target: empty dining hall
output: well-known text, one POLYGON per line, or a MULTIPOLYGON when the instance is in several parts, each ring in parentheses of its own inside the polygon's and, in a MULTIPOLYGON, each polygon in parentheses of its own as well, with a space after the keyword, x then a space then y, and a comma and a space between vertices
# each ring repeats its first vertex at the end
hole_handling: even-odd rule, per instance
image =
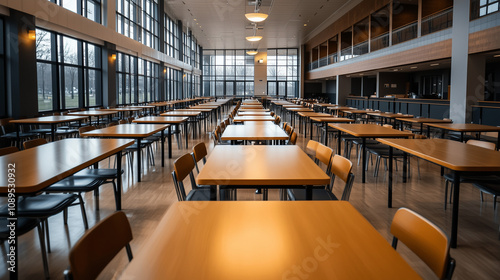
POLYGON ((243 280, 372 279, 500 279, 500 127, 500 0, 35 0, 0 0, 0 279, 243 280))

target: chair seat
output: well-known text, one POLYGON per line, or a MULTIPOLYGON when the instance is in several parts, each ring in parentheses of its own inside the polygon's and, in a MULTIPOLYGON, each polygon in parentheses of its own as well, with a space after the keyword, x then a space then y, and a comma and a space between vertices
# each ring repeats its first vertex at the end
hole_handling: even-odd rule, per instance
MULTIPOLYGON (((338 200, 338 198, 330 191, 326 189, 313 189, 312 192, 312 200, 338 200)), ((292 200, 306 200, 306 189, 288 189, 287 193, 291 201, 292 200)))
MULTIPOLYGON (((379 147, 373 147, 368 149, 369 152, 377 156, 385 157, 389 157, 389 148, 383 147, 377 148, 379 147)), ((399 150, 393 150, 393 157, 403 157, 404 154, 405 153, 399 150)))
POLYGON ((477 182, 473 183, 474 186, 484 192, 496 196, 500 195, 500 185, 497 180, 497 182, 480 181, 482 182, 477 182))
POLYGON ((200 189, 191 190, 186 197, 186 201, 209 201, 211 197, 211 192, 209 188, 198 188, 200 189))
MULTIPOLYGON (((22 235, 30 231, 37 226, 40 222, 38 219, 30 218, 19 218, 18 217, 16 226, 17 226, 16 230, 16 234, 18 235, 22 235)), ((10 235, 10 230, 7 226, 10 222, 5 218, 0 218, 0 240, 4 240, 8 238, 10 235)))
MULTIPOLYGON (((117 169, 108 169, 100 168, 98 169, 85 169, 78 172, 73 175, 75 177, 87 177, 103 179, 116 179, 117 177, 117 169)), ((125 170, 121 169, 121 174, 123 174, 125 170)))
MULTIPOLYGON (((21 138, 35 137, 39 135, 37 133, 25 132, 20 132, 19 135, 20 139, 21 138)), ((17 136, 16 132, 11 132, 0 136, 1 138, 5 138, 12 139, 12 138, 16 139, 17 137, 17 136)))
MULTIPOLYGON (((366 145, 377 145, 381 143, 376 140, 370 139, 366 139, 365 142, 366 145)), ((357 145, 362 145, 363 142, 361 138, 357 138, 357 139, 352 140, 353 143, 357 145)))
POLYGON ((102 185, 103 181, 99 179, 87 177, 77 177, 71 176, 56 183, 45 189, 45 191, 50 192, 87 192, 92 191, 102 185))
MULTIPOLYGON (((54 215, 62 211, 72 204, 79 197, 75 194, 49 194, 47 195, 40 195, 32 197, 26 197, 18 201, 18 216, 23 217, 46 217, 54 215)), ((7 216, 8 212, 7 205, 0 208, 0 216, 7 216)))
MULTIPOLYGON (((496 182, 500 181, 500 177, 496 175, 482 175, 478 173, 476 176, 476 174, 464 175, 460 176, 460 182, 463 183, 469 183, 478 181, 481 182, 496 182)), ((444 175, 444 178, 449 181, 454 182, 454 176, 452 173, 448 173, 444 175)))

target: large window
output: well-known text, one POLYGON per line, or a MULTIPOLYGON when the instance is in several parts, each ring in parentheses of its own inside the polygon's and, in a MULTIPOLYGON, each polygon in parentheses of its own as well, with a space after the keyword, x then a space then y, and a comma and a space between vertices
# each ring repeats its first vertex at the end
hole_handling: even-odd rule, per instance
POLYGON ((167 94, 167 99, 170 100, 182 99, 181 85, 182 79, 182 72, 178 70, 170 68, 166 68, 165 77, 165 90, 167 94))
POLYGON ((158 0, 116 0, 117 4, 116 9, 116 31, 128 37, 138 41, 145 45, 158 50, 159 48, 159 23, 158 0))
POLYGON ((165 28, 164 33, 164 49, 165 53, 171 57, 175 58, 179 58, 179 44, 178 25, 169 17, 165 14, 164 17, 164 24, 165 28))
POLYGON ((129 55, 122 53, 118 53, 117 58, 116 70, 117 92, 117 104, 134 104, 161 100, 160 99, 159 84, 159 64, 129 55))
POLYGON ((268 95, 276 95, 290 97, 294 97, 298 96, 299 67, 298 62, 298 49, 268 49, 267 54, 267 79, 268 95))
POLYGON ((191 35, 188 33, 183 32, 183 62, 187 64, 191 65, 191 35))
POLYGON ((93 106, 98 106, 102 104, 102 88, 101 47, 76 39, 40 29, 36 30, 36 43, 38 98, 38 109, 40 112, 44 111, 61 110, 93 106))
POLYGON ((203 50, 203 92, 204 96, 254 96, 254 57, 246 54, 245 50, 203 50))
POLYGON ((67 9, 73 12, 81 15, 89 19, 98 23, 101 23, 101 0, 50 0, 50 1, 67 9))
POLYGON ((2 18, 0 18, 0 117, 5 117, 7 114, 7 102, 5 90, 6 90, 5 75, 5 52, 4 47, 5 43, 4 28, 4 22, 2 18))

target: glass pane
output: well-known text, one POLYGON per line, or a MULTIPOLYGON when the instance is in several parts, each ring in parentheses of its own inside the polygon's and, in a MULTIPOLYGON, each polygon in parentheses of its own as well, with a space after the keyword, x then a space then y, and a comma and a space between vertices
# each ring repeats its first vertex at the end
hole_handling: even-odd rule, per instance
POLYGON ((75 13, 77 13, 77 1, 73 0, 63 0, 62 2, 62 6, 67 9, 75 13))
POLYGON ((488 13, 492 13, 498 11, 499 5, 498 7, 498 2, 493 4, 492 4, 488 6, 488 13))
POLYGON ((53 90, 52 81, 53 76, 52 75, 52 67, 50 64, 37 62, 37 77, 38 99, 38 111, 48 111, 53 110, 52 95, 53 90))
POLYGON ((52 60, 51 36, 51 33, 37 28, 36 33, 36 58, 42 60, 52 60))
POLYGON ((63 50, 63 55, 64 63, 78 65, 78 44, 77 40, 67 37, 63 37, 63 45, 64 43, 63 50))
POLYGON ((64 82, 65 108, 75 108, 79 107, 79 84, 78 80, 79 72, 77 67, 64 66, 64 70, 65 80, 64 82))

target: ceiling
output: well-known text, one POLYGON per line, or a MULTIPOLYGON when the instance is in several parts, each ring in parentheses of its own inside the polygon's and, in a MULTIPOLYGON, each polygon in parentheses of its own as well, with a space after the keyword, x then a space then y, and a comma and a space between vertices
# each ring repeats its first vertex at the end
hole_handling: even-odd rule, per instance
POLYGON ((258 24, 256 35, 264 36, 261 41, 252 43, 245 40, 245 37, 254 35, 255 29, 245 17, 245 13, 255 12, 255 0, 165 0, 167 14, 175 19, 183 21, 184 29, 189 28, 197 39, 199 44, 205 49, 255 49, 264 50, 268 48, 297 48, 336 20, 362 0, 262 0, 259 12, 270 14, 264 22, 258 24))

